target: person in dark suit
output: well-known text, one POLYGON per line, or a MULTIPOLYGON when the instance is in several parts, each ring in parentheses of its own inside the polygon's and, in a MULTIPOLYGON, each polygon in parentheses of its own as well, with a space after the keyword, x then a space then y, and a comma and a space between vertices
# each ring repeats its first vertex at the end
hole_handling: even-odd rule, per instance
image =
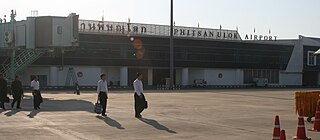
POLYGON ((146 108, 146 102, 145 97, 143 93, 143 84, 141 80, 142 80, 142 73, 137 73, 136 76, 137 77, 135 81, 133 83, 134 89, 134 93, 135 109, 135 116, 136 118, 140 118, 143 116, 141 115, 142 111, 146 108))
POLYGON ((14 106, 15 102, 17 102, 17 106, 16 107, 17 109, 21 109, 20 105, 23 93, 23 91, 22 84, 18 75, 14 78, 16 79, 12 82, 11 87, 13 95, 13 101, 11 105, 12 109, 14 106))
POLYGON ((74 94, 80 95, 80 87, 78 82, 76 82, 74 83, 74 87, 75 89, 74 94))
POLYGON ((7 82, 4 78, 4 75, 2 74, 0 74, 0 108, 3 108, 1 109, 6 110, 4 105, 5 101, 5 99, 7 96, 7 82))

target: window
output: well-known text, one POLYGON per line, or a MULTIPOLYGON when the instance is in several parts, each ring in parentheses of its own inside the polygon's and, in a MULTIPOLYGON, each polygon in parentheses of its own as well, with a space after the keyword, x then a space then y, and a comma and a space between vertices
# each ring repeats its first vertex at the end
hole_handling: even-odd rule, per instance
POLYGON ((58 26, 57 29, 57 34, 61 35, 62 33, 62 26, 58 26))
POLYGON ((308 51, 307 53, 308 53, 307 57, 308 55, 307 61, 307 65, 311 66, 315 66, 316 64, 316 56, 313 54, 316 52, 312 51, 308 51))

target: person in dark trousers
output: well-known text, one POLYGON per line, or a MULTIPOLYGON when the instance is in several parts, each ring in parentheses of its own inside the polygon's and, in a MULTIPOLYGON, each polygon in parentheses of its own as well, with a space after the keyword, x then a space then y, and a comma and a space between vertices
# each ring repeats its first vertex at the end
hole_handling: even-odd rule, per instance
POLYGON ((17 102, 17 106, 16 107, 17 109, 21 109, 20 105, 23 93, 22 83, 21 82, 19 76, 16 76, 14 81, 12 82, 11 87, 13 95, 13 101, 11 105, 12 109, 14 106, 15 102, 17 102))
POLYGON ((34 101, 34 108, 35 110, 40 109, 40 105, 42 102, 42 98, 40 90, 39 91, 40 86, 37 76, 33 76, 33 81, 31 82, 32 92, 33 97, 34 101))
POLYGON ((75 84, 75 89, 74 94, 80 95, 80 88, 78 82, 75 82, 74 86, 75 84))
POLYGON ((0 74, 0 108, 3 108, 1 109, 6 110, 4 105, 5 101, 5 99, 7 96, 7 82, 4 78, 4 75, 2 74, 0 74))
POLYGON ((107 83, 106 76, 105 74, 101 74, 100 77, 100 79, 97 84, 97 89, 98 97, 103 108, 103 110, 101 114, 103 115, 101 116, 106 116, 107 98, 108 100, 108 87, 107 83))
POLYGON ((145 97, 143 93, 143 85, 141 79, 142 81, 142 77, 143 78, 141 73, 137 73, 136 76, 136 78, 134 82, 133 83, 134 89, 134 93, 135 109, 135 117, 137 118, 141 118, 142 116, 141 114, 143 110, 144 110, 146 106, 145 105, 145 101, 146 103, 145 97))

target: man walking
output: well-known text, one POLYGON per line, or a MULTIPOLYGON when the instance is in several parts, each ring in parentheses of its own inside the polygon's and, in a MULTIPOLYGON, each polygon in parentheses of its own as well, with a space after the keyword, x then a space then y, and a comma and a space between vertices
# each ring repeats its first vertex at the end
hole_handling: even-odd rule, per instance
POLYGON ((16 107, 17 109, 21 109, 20 105, 23 93, 22 84, 18 75, 14 78, 16 79, 12 82, 11 87, 13 94, 13 101, 11 105, 12 109, 14 106, 15 102, 17 102, 17 106, 16 107))
POLYGON ((100 77, 100 79, 97 84, 97 89, 98 97, 103 108, 102 112, 102 116, 106 116, 107 98, 108 100, 108 90, 106 76, 105 74, 101 74, 100 77))
POLYGON ((143 93, 143 85, 141 79, 142 81, 142 73, 137 73, 136 75, 136 79, 133 83, 134 88, 134 92, 135 108, 135 117, 137 118, 141 118, 142 116, 141 117, 141 112, 145 109, 146 105, 146 102, 145 97, 143 93))
POLYGON ((3 108, 1 109, 6 110, 4 105, 7 95, 7 82, 4 78, 4 75, 2 74, 0 74, 0 108, 3 108))
POLYGON ((37 76, 33 76, 33 81, 31 82, 32 92, 33 97, 34 101, 34 108, 35 110, 40 109, 40 104, 41 104, 43 99, 42 98, 40 90, 39 91, 40 86, 37 76))

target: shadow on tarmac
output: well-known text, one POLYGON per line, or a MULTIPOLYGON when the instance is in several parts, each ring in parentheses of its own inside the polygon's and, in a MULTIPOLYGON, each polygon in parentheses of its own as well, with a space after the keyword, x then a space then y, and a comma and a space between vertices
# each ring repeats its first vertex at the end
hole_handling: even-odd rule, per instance
POLYGON ((152 119, 143 118, 139 118, 139 120, 147 124, 152 126, 157 129, 160 130, 166 131, 170 133, 176 134, 178 132, 176 132, 172 130, 171 130, 165 126, 161 124, 157 121, 152 119))
MULTIPOLYGON (((42 108, 38 110, 34 110, 33 107, 33 100, 32 96, 25 96, 23 100, 21 101, 21 105, 23 109, 18 110, 14 109, 11 109, 11 107, 10 107, 10 111, 5 113, 6 116, 9 117, 14 115, 20 111, 30 111, 30 114, 26 115, 30 117, 30 118, 34 118, 39 112, 53 112, 60 111, 58 112, 69 111, 87 111, 91 113, 94 113, 93 108, 94 110, 94 104, 88 101, 82 100, 71 99, 67 100, 53 100, 49 98, 43 98, 43 103, 41 103, 40 107, 42 108)), ((0 110, 0 114, 5 111, 1 109, 0 110)))
POLYGON ((96 118, 97 118, 104 121, 106 124, 112 127, 116 127, 118 129, 126 129, 123 127, 122 126, 120 123, 113 119, 108 117, 96 116, 96 118))
POLYGON ((34 118, 40 111, 41 110, 33 110, 29 113, 31 114, 26 115, 30 118, 34 118))
POLYGON ((5 113, 4 115, 6 115, 8 117, 12 116, 13 115, 14 115, 20 111, 21 110, 16 110, 12 109, 11 111, 5 113))

